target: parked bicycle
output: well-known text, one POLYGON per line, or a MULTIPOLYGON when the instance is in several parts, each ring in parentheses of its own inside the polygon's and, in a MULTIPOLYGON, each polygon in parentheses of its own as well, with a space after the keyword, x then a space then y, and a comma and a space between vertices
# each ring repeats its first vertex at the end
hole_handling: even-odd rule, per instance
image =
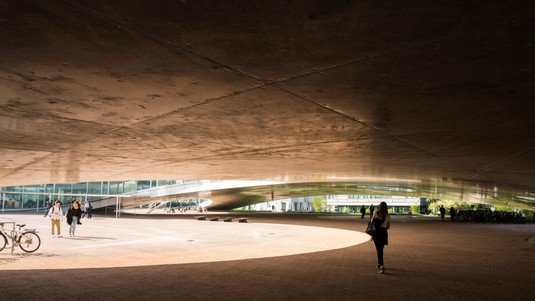
POLYGON ((27 225, 25 224, 18 224, 14 225, 19 228, 18 229, 14 227, 13 231, 4 228, 4 223, 0 223, 0 252, 9 244, 8 237, 11 239, 11 244, 12 248, 19 247, 24 251, 29 253, 34 252, 40 247, 41 241, 35 229, 21 229, 27 225))

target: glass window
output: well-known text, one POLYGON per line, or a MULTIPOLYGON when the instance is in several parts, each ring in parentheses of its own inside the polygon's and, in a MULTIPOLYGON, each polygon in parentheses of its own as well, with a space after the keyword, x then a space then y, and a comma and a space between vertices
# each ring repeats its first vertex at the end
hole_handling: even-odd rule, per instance
POLYGON ((86 194, 87 192, 87 182, 82 182, 84 183, 73 183, 72 188, 72 193, 75 194, 86 194))
POLYGON ((151 186, 151 181, 149 180, 146 180, 142 181, 137 181, 137 191, 142 190, 149 189, 151 186))
POLYGON ((102 182, 92 182, 88 183, 88 194, 101 194, 102 192, 101 193, 102 186, 102 182))
POLYGON ((22 204, 23 208, 36 208, 37 204, 36 197, 35 195, 24 194, 23 196, 22 194, 22 204))
POLYGON ((157 186, 164 186, 169 185, 169 181, 167 180, 158 180, 157 182, 157 186))
POLYGON ((120 182, 114 181, 116 182, 110 182, 109 194, 120 194, 122 193, 123 183, 124 182, 120 182))
POLYGON ((24 186, 24 192, 45 192, 45 185, 31 185, 29 186, 24 186))
POLYGON ((6 207, 6 209, 21 209, 22 207, 22 195, 18 194, 8 194, 6 195, 6 199, 7 199, 5 203, 6 207))
POLYGON ((50 192, 50 193, 54 192, 54 184, 46 184, 45 192, 50 192))
POLYGON ((45 206, 45 202, 48 197, 49 196, 41 195, 37 195, 36 198, 36 203, 37 201, 36 206, 39 208, 44 208, 45 206))
POLYGON ((110 182, 106 182, 108 181, 102 183, 102 194, 109 194, 109 188, 110 182))
POLYGON ((62 184, 56 184, 55 187, 55 193, 72 193, 72 184, 70 183, 64 183, 62 184))
POLYGON ((126 181, 128 182, 123 182, 123 187, 124 185, 123 192, 124 193, 135 192, 137 189, 137 185, 136 181, 126 181))

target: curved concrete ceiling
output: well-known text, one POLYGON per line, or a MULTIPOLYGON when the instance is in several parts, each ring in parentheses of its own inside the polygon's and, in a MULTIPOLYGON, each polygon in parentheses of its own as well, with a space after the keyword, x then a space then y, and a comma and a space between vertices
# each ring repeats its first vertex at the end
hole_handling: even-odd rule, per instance
POLYGON ((0 186, 43 183, 140 179, 257 179, 295 182, 335 182, 409 186, 437 194, 473 192, 510 199, 518 195, 535 196, 534 44, 531 30, 535 25, 530 2, 485 2, 445 1, 438 3, 425 1, 386 3, 374 1, 187 1, 107 1, 103 0, 59 1, 19 1, 0 1, 0 186))

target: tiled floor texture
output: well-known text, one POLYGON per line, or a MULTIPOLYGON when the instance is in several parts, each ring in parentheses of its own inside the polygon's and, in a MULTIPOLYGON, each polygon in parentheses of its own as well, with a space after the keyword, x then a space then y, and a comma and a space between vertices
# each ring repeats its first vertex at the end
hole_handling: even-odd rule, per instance
POLYGON ((0 221, 17 221, 38 229, 42 239, 42 247, 34 254, 24 254, 19 248, 12 254, 10 248, 0 252, 0 300, 256 300, 507 300, 533 300, 535 280, 535 248, 532 243, 535 230, 534 224, 467 224, 442 222, 434 218, 394 218, 388 245, 385 249, 386 274, 377 274, 375 268, 375 249, 364 233, 365 221, 355 216, 313 215, 248 214, 249 223, 194 220, 193 215, 149 218, 126 216, 120 218, 97 216, 90 220, 83 219, 75 238, 69 238, 67 223, 62 223, 63 238, 51 238, 49 219, 37 214, 0 214, 0 221))

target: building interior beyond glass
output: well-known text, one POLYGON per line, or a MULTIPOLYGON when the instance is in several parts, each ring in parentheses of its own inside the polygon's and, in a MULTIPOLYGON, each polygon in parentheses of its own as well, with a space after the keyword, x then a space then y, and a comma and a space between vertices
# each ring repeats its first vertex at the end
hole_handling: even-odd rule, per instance
MULTIPOLYGON (((68 183, 0 187, 2 198, 0 205, 1 211, 18 210, 43 210, 48 200, 54 201, 58 200, 64 205, 69 205, 76 200, 92 202, 114 196, 129 194, 149 189, 193 182, 197 182, 192 180, 140 180, 136 181, 112 181, 68 183)), ((420 211, 426 211, 425 198, 372 195, 322 195, 271 200, 234 209, 249 211, 296 212, 324 212, 357 213, 361 206, 375 204, 385 201, 391 205, 391 211, 401 213, 409 212, 411 207, 415 206, 420 207, 420 211)), ((178 212, 186 212, 183 208, 190 208, 194 211, 207 199, 176 196, 178 198, 163 202, 159 201, 149 204, 145 204, 137 208, 146 208, 152 214, 178 212)), ((127 207, 125 213, 130 212, 127 207)), ((137 215, 141 211, 135 211, 137 215)))
POLYGON ((47 199, 52 200, 58 200, 63 204, 69 204, 77 199, 81 201, 92 201, 101 199, 107 195, 118 195, 125 194, 156 187, 178 184, 186 182, 179 180, 139 180, 137 181, 113 181, 91 182, 68 183, 32 185, 4 187, 0 187, 0 191, 5 191, 2 194, 2 202, 0 202, 0 208, 18 210, 43 208, 47 199))

